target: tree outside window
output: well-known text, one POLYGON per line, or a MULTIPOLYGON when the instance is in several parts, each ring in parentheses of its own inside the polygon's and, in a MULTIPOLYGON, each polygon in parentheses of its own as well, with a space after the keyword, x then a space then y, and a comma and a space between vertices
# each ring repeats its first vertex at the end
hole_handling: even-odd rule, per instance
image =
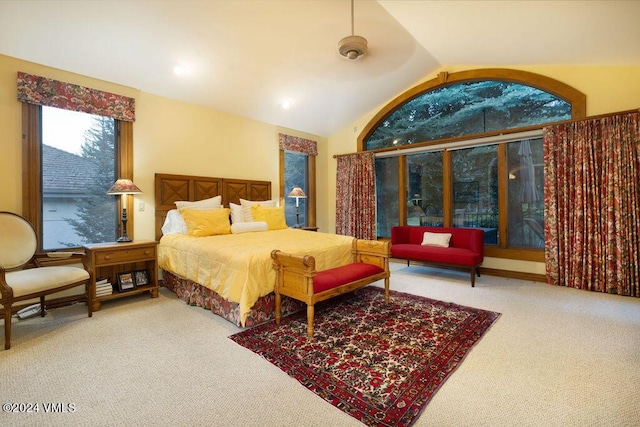
POLYGON ((299 198, 297 210, 296 207, 296 199, 286 197, 294 187, 300 187, 308 196, 309 192, 307 182, 308 170, 307 166, 308 160, 308 156, 304 154, 295 152, 285 151, 285 166, 284 189, 285 217, 287 225, 292 227, 298 223, 301 226, 307 226, 307 207, 308 205, 307 198, 299 198), (296 212, 299 212, 299 221, 296 216, 296 212))
POLYGON ((42 107, 42 241, 43 250, 50 250, 68 247, 78 247, 88 243, 114 241, 117 235, 117 198, 105 194, 116 178, 114 119, 50 107, 42 107))
POLYGON ((542 200, 544 186, 542 140, 539 136, 546 124, 584 116, 586 101, 585 95, 558 81, 523 71, 522 70, 475 70, 450 74, 443 72, 438 77, 411 89, 385 106, 364 130, 359 140, 360 150, 377 152, 376 166, 378 238, 389 237, 391 225, 415 225, 475 227, 485 229, 485 241, 492 256, 537 260, 544 246, 544 211, 542 200))

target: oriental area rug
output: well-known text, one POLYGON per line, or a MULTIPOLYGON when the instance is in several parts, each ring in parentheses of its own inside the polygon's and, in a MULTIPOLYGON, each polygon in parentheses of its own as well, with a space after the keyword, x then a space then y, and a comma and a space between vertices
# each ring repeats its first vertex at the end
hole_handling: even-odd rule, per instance
POLYGON ((230 336, 236 343, 260 355, 329 403, 369 426, 408 426, 412 424, 439 388, 455 370, 500 314, 403 293, 391 291, 391 303, 385 304, 383 289, 370 286, 315 305, 314 334, 312 340, 306 337, 306 310, 284 318, 278 326, 272 321, 230 336))

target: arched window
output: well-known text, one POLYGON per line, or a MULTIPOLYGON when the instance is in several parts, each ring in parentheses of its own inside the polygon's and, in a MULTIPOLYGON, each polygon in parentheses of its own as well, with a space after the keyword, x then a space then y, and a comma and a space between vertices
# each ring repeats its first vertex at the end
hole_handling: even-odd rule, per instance
POLYGON ((540 261, 544 259, 543 209, 542 200, 544 180, 542 173, 542 127, 549 123, 584 117, 586 101, 585 95, 560 82, 540 75, 516 70, 486 69, 447 74, 443 72, 436 78, 413 88, 399 96, 382 109, 367 126, 359 137, 359 150, 376 152, 378 224, 378 237, 388 237, 391 226, 395 224, 478 227, 485 229, 486 255, 540 261))

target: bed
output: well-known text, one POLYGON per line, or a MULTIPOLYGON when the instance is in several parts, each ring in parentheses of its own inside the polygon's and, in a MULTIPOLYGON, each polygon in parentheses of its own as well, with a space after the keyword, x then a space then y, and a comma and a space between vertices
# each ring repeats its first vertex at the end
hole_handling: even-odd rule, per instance
MULTIPOLYGON (((339 266, 351 262, 352 237, 287 228, 254 231, 198 237, 177 233, 163 235, 162 228, 168 215, 175 215, 176 202, 183 201, 191 202, 219 197, 224 207, 241 204, 241 199, 253 201, 271 201, 271 183, 267 181, 246 180, 183 175, 155 174, 156 238, 159 242, 158 259, 163 278, 163 285, 189 304, 205 308, 238 326, 248 327, 274 319, 275 297, 273 293, 276 277, 270 254, 273 248, 300 255, 313 255, 318 261, 318 269, 325 269, 339 266)), ((295 300, 283 299, 282 306, 283 314, 303 309, 304 305, 295 300)))

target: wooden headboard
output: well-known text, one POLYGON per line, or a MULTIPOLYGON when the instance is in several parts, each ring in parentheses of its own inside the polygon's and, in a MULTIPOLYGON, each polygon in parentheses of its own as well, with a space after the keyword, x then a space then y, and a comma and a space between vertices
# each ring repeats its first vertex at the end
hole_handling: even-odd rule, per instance
POLYGON ((263 181, 182 175, 164 174, 155 173, 155 236, 158 241, 162 235, 161 229, 168 211, 176 208, 175 201, 196 201, 221 195, 223 206, 228 207, 230 203, 240 204, 240 199, 261 201, 271 199, 271 181, 263 181))

